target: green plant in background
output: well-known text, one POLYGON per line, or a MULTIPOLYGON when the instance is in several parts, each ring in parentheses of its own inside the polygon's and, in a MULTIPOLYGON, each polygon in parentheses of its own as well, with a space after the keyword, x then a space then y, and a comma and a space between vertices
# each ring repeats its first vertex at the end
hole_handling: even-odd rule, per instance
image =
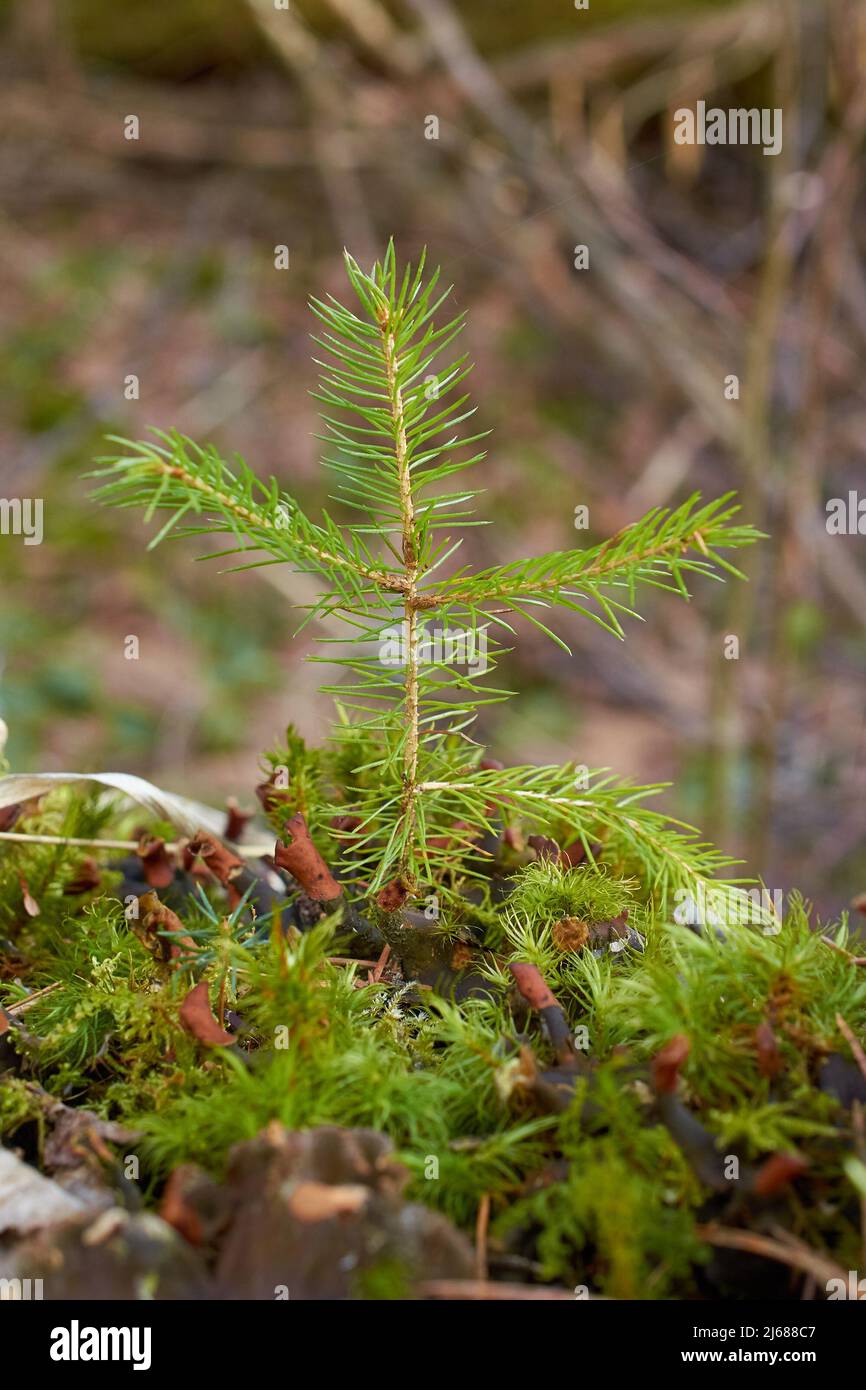
POLYGON ((729 496, 703 506, 696 495, 672 511, 657 509, 601 545, 527 558, 479 572, 450 564, 463 543, 454 530, 478 524, 465 474, 482 460, 481 433, 466 433, 473 413, 463 388, 471 364, 450 352, 463 324, 462 314, 439 325, 436 316, 449 292, 440 290, 438 270, 425 278, 425 262, 398 273, 393 243, 368 275, 347 253, 346 268, 357 302, 349 309, 331 298, 311 302, 320 324, 325 465, 347 521, 343 527, 327 513, 314 522, 274 480, 263 484, 241 459, 230 466, 217 451, 175 433, 156 432, 154 443, 116 440, 120 452, 102 462, 100 497, 111 504, 171 512, 151 546, 171 534, 226 536, 232 544, 216 554, 246 556, 235 569, 282 563, 316 577, 323 591, 304 619, 333 619, 342 624, 346 641, 335 658, 348 673, 340 685, 323 687, 337 697, 340 716, 329 766, 340 774, 317 784, 321 801, 305 805, 314 829, 337 802, 352 829, 334 832, 350 862, 343 876, 377 894, 395 881, 404 898, 435 884, 453 888, 484 875, 480 842, 497 821, 517 817, 548 834, 579 842, 590 862, 597 839, 640 871, 661 896, 714 873, 728 862, 693 834, 642 804, 657 787, 636 788, 568 767, 489 767, 469 731, 482 704, 508 697, 483 679, 495 666, 499 640, 524 619, 564 646, 545 621, 550 609, 578 612, 619 638, 644 585, 688 596, 686 578, 739 573, 718 551, 752 544, 760 533, 738 522, 729 496))

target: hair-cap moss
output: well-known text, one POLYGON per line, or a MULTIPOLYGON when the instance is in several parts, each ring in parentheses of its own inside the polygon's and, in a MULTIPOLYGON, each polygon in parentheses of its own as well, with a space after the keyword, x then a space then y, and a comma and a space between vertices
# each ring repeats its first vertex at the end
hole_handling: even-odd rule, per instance
POLYGON ((570 868, 545 857, 519 870, 514 887, 507 900, 508 909, 538 925, 552 924, 568 919, 576 919, 588 925, 620 917, 623 912, 628 912, 630 921, 642 906, 636 896, 639 885, 636 879, 616 876, 603 865, 589 865, 570 868))

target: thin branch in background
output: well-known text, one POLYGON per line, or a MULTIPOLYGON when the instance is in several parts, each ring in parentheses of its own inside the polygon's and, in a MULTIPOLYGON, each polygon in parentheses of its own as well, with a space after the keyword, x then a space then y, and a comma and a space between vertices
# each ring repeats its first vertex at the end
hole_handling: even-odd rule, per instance
POLYGON ((824 1288, 832 1280, 841 1280, 843 1285, 847 1285, 847 1274, 843 1269, 825 1256, 811 1249, 785 1232, 779 1232, 776 1238, 712 1223, 695 1228, 699 1238, 716 1247, 739 1250, 781 1263, 812 1277, 824 1288))

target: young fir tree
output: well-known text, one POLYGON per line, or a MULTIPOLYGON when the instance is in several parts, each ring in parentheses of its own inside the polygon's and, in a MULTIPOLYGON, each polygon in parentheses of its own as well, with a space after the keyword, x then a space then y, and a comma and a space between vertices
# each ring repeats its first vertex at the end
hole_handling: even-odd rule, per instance
POLYGON ((599 841, 615 861, 639 868, 647 886, 664 898, 675 888, 692 890, 729 862, 685 827, 642 804, 655 787, 636 787, 568 766, 490 767, 470 731, 481 705, 508 697, 484 680, 518 623, 526 620, 564 647, 547 622, 555 609, 576 611, 621 639, 642 587, 666 588, 688 599, 687 576, 742 575, 718 552, 749 545, 760 533, 736 522, 730 495, 703 506, 697 494, 673 510, 655 509, 601 545, 534 556, 478 572, 455 562, 463 541, 454 531, 478 524, 466 475, 484 459, 464 386, 471 364, 452 349, 463 325, 463 314, 438 324, 436 316, 450 292, 439 289, 439 270, 425 278, 425 260, 399 274, 393 245, 368 274, 346 253, 346 271, 357 301, 349 308, 330 297, 310 303, 322 327, 316 342, 324 355, 319 391, 326 449, 323 463, 335 485, 334 500, 353 518, 343 527, 327 513, 313 521, 276 482, 261 482, 242 459, 228 464, 213 445, 201 446, 175 432, 155 431, 155 443, 112 439, 120 451, 105 462, 99 495, 109 503, 171 513, 150 546, 174 535, 224 534, 230 544, 215 555, 248 555, 234 569, 281 563, 317 578, 322 594, 304 619, 338 618, 349 640, 337 659, 348 671, 340 685, 323 687, 338 698, 331 785, 316 776, 304 810, 316 833, 340 810, 344 829, 332 832, 331 859, 343 854, 342 877, 359 882, 384 905, 437 888, 454 889, 483 874, 482 840, 497 823, 515 819, 565 843, 580 842, 589 861, 599 841), (455 659, 481 652, 487 656, 484 673, 455 659))

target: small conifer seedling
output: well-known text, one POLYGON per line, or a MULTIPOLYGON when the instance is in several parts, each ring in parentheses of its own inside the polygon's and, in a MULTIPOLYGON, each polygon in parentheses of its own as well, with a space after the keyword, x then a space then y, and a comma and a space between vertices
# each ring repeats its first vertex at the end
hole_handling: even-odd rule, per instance
POLYGON ((482 897, 505 825, 511 846, 528 831, 592 865, 600 849, 614 870, 639 871, 648 890, 664 901, 674 889, 690 892, 730 863, 690 830, 644 804, 657 787, 636 787, 573 765, 502 767, 489 761, 470 731, 482 705, 508 696, 486 680, 520 623, 530 623, 564 647, 551 625, 556 610, 576 611, 620 639, 645 587, 668 589, 688 599, 687 579, 740 574, 721 553, 754 543, 760 533, 737 522, 731 494, 705 505, 696 494, 673 510, 655 509, 602 544, 524 558, 480 571, 460 564, 461 529, 480 524, 472 506, 479 492, 466 481, 485 456, 464 387, 471 363, 454 348, 464 315, 437 320, 448 293, 423 261, 399 273, 393 245, 368 274, 346 253, 345 264, 355 303, 314 299, 325 456, 338 514, 311 519, 274 479, 262 483, 242 459, 228 464, 213 445, 201 446, 176 432, 155 431, 153 443, 112 439, 117 451, 100 470, 100 496, 108 503, 170 513, 150 546, 172 535, 224 535, 218 556, 240 556, 233 569, 280 564, 314 577, 322 592, 303 620, 339 619, 346 639, 336 657, 347 673, 339 685, 323 687, 336 697, 338 717, 330 749, 309 753, 295 736, 271 764, 287 764, 288 784, 263 799, 284 839, 289 869, 309 846, 322 861, 317 895, 324 902, 346 892, 392 910, 432 894, 454 902, 469 890, 482 897))

